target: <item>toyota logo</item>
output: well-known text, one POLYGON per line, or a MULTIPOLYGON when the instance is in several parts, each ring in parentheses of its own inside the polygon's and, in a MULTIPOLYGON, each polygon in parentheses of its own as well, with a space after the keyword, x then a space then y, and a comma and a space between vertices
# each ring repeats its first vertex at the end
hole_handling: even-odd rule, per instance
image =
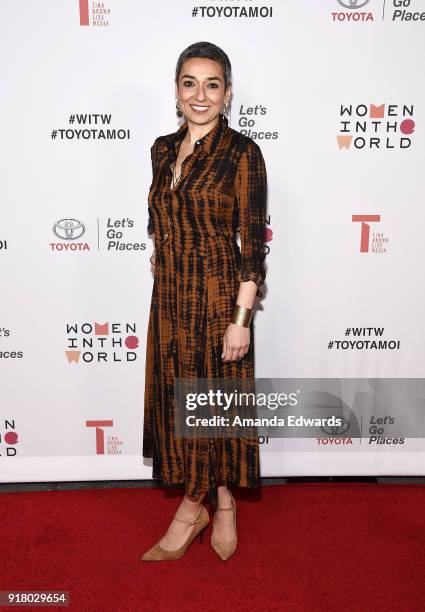
POLYGON ((65 218, 56 222, 53 227, 53 231, 56 236, 61 239, 66 240, 74 240, 80 238, 84 234, 85 230, 84 224, 80 221, 75 219, 69 218, 65 218))
POLYGON ((369 0, 338 0, 339 4, 345 8, 350 9, 359 9, 363 7, 367 4, 368 4, 369 0))
POLYGON ((338 416, 341 420, 341 426, 331 426, 327 425, 321 426, 321 430, 328 435, 333 436, 333 437, 342 435, 347 432, 350 428, 350 423, 344 416, 338 416))

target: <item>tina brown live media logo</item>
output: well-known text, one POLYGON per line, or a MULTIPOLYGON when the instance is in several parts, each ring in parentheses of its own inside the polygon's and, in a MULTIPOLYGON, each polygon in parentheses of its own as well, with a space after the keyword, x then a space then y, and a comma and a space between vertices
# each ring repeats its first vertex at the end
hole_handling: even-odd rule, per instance
POLYGON ((371 223, 380 223, 381 219, 381 214, 352 214, 352 222, 356 223, 360 223, 360 253, 380 253, 385 254, 387 251, 387 244, 389 240, 387 236, 381 231, 371 232, 371 223))
POLYGON ((79 10, 80 26, 109 27, 110 9, 105 4, 105 2, 84 0, 79 0, 79 10), (91 21, 89 20, 91 15, 91 21))
POLYGON ((85 424, 87 428, 95 428, 95 433, 96 455, 102 455, 106 454, 111 455, 117 455, 122 454, 122 449, 123 441, 119 439, 117 435, 109 435, 105 437, 105 433, 104 428, 113 427, 114 424, 112 419, 99 419, 95 420, 87 420, 85 424))

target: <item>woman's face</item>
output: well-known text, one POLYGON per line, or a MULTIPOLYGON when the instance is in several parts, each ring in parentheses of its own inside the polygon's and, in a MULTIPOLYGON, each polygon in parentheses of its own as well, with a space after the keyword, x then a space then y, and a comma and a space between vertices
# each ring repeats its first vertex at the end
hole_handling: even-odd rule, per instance
POLYGON ((229 101, 230 97, 230 85, 225 93, 224 86, 224 78, 221 66, 217 61, 204 58, 191 58, 183 63, 180 73, 178 87, 176 84, 176 96, 180 101, 180 109, 189 121, 198 124, 206 124, 214 120, 223 109, 224 103, 229 101))

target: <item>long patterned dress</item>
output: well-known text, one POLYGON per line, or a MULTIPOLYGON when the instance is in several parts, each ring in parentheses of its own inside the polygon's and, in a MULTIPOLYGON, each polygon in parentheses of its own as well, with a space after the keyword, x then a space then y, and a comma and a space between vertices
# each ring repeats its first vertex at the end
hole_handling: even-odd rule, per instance
POLYGON ((254 327, 251 321, 251 340, 248 352, 238 361, 224 362, 221 357, 223 336, 231 320, 240 282, 250 280, 257 284, 257 297, 263 297, 258 288, 266 279, 264 242, 267 180, 265 164, 260 147, 252 139, 229 127, 227 118, 221 113, 217 122, 207 134, 196 142, 193 152, 183 161, 180 180, 171 188, 172 172, 170 166, 177 158, 179 146, 189 127, 186 120, 176 132, 156 138, 151 150, 153 177, 148 199, 148 234, 154 233, 155 267, 146 348, 143 457, 153 458, 153 478, 162 480, 164 484, 185 483, 185 493, 193 497, 208 491, 212 503, 217 504, 217 485, 222 482, 245 487, 254 487, 260 484, 259 437, 222 439, 204 438, 192 440, 175 437, 173 425, 174 378, 225 378, 254 380, 254 327), (236 231, 240 232, 240 249, 236 239, 236 231))

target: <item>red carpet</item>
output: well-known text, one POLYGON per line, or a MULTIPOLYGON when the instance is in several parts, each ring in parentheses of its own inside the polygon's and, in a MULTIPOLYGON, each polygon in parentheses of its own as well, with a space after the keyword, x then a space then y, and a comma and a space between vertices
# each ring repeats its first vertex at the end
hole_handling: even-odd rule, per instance
POLYGON ((0 590, 66 590, 70 591, 70 610, 95 612, 244 610, 298 612, 343 611, 387 611, 414 612, 425 609, 425 488, 420 485, 398 485, 316 483, 267 486, 256 492, 236 488, 235 497, 238 509, 238 549, 230 560, 223 562, 216 556, 209 543, 212 522, 201 545, 196 539, 182 560, 148 563, 139 561, 139 556, 163 534, 181 498, 181 490, 118 489, 42 492, 4 493, 0 496, 1 544, 0 590))

